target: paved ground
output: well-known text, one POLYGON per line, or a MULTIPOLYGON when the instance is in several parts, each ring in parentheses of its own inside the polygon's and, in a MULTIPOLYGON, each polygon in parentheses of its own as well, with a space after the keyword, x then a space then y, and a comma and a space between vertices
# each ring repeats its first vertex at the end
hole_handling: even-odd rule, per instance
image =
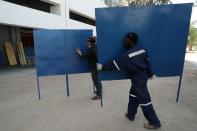
MULTIPOLYGON (((45 77, 40 79, 41 85, 42 100, 38 101, 36 94, 36 84, 35 69, 10 69, 8 70, 0 70, 0 131, 145 131, 142 126, 145 121, 146 123, 140 108, 135 122, 131 122, 124 118, 124 114, 127 108, 128 96, 128 91, 130 86, 130 82, 126 80, 124 81, 114 81, 104 82, 104 107, 100 108, 100 101, 95 102, 90 100, 91 96, 93 96, 92 89, 92 85, 89 74, 70 75, 71 97, 66 98, 65 76, 45 77)), ((178 80, 178 77, 168 78, 157 78, 149 82, 149 87, 150 91, 156 111, 163 125, 160 131, 197 131, 197 64, 189 62, 187 62, 185 67, 179 104, 175 103, 178 80)))

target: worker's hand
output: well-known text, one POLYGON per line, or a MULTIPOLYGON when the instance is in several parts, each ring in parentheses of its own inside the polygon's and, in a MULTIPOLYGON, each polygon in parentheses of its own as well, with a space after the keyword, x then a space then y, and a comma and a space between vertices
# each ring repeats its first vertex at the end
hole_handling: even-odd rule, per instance
POLYGON ((103 66, 101 65, 103 64, 97 63, 96 62, 97 68, 98 69, 96 70, 101 71, 103 66))
POLYGON ((158 78, 158 76, 154 75, 148 79, 152 80, 156 78, 158 78))
POLYGON ((80 48, 76 48, 76 53, 81 56, 82 54, 81 49, 80 48))

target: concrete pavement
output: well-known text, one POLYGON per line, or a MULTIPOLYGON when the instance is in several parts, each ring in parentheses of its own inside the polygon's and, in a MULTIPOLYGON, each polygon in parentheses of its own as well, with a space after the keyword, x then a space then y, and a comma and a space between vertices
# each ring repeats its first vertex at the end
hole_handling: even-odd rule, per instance
MULTIPOLYGON (((146 130, 142 126, 146 121, 140 109, 138 111, 135 122, 131 122, 124 118, 124 113, 126 112, 128 100, 128 93, 130 86, 130 81, 126 80, 120 81, 113 81, 103 82, 104 89, 104 107, 100 108, 100 101, 93 101, 89 98, 93 97, 91 80, 89 74, 70 75, 71 96, 67 99, 66 94, 65 76, 57 76, 40 78, 40 84, 41 88, 42 100, 38 101, 36 94, 36 84, 35 69, 16 69, 10 70, 6 70, 0 71, 0 131, 142 131, 146 130)), ((164 78, 159 78, 149 81, 149 88, 156 111, 161 121, 162 125, 161 131, 197 131, 197 66, 195 63, 187 62, 185 66, 181 91, 180 97, 180 101, 178 104, 175 102, 178 83, 178 77, 164 78)))

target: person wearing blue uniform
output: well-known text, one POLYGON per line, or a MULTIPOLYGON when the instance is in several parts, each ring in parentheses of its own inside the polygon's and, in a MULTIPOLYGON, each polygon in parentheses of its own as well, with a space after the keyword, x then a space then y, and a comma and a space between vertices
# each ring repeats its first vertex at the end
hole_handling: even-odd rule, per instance
POLYGON ((81 57, 80 58, 88 60, 89 65, 91 69, 91 74, 93 83, 96 88, 96 96, 93 97, 92 100, 97 100, 101 99, 101 96, 102 84, 98 76, 98 72, 96 64, 98 61, 97 51, 96 42, 96 37, 92 37, 87 39, 87 44, 89 48, 88 49, 86 52, 82 52, 78 47, 76 50, 77 54, 81 57))
POLYGON ((129 100, 127 113, 125 113, 125 117, 129 119, 130 121, 134 121, 137 110, 139 106, 140 106, 146 119, 148 120, 148 123, 144 124, 144 128, 151 129, 157 129, 161 127, 161 124, 157 116, 153 107, 147 86, 147 82, 149 78, 152 78, 153 76, 150 65, 148 56, 146 51, 136 45, 137 41, 138 41, 138 37, 136 33, 131 32, 127 34, 124 40, 124 45, 128 50, 120 57, 110 62, 108 62, 104 64, 103 65, 98 63, 97 65, 97 69, 100 70, 120 70, 126 71, 131 79, 132 85, 132 86, 129 93, 129 100))

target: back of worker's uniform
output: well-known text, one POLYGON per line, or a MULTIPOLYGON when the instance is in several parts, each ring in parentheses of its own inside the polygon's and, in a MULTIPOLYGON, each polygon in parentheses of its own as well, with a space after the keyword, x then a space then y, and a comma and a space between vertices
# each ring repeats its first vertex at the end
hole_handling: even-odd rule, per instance
POLYGON ((143 112, 145 117, 149 122, 149 123, 153 125, 158 126, 160 125, 160 122, 154 110, 151 100, 148 90, 147 85, 148 78, 152 76, 148 56, 145 50, 136 46, 135 46, 125 53, 119 58, 111 62, 104 64, 102 69, 105 70, 122 70, 126 71, 131 79, 132 83, 132 87, 131 87, 129 96, 128 113, 128 118, 130 119, 134 119, 137 112, 138 105, 139 106, 141 106, 143 112))

